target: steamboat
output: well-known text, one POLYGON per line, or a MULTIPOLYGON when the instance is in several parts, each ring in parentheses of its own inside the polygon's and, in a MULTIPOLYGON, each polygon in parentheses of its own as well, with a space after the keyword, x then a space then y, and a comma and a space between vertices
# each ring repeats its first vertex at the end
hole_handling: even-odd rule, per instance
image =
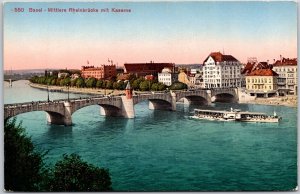
POLYGON ((281 121, 281 117, 277 116, 276 112, 273 113, 275 114, 271 116, 269 115, 264 114, 266 113, 254 112, 242 111, 238 109, 232 109, 232 107, 230 111, 214 110, 212 110, 194 109, 194 118, 204 119, 209 120, 230 121, 251 122, 258 122, 275 123, 279 122, 280 119, 281 121))

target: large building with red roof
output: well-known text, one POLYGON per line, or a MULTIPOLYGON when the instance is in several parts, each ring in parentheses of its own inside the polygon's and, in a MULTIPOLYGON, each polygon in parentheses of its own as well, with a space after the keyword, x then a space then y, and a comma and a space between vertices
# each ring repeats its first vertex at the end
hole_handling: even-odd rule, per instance
POLYGON ((114 65, 101 65, 100 67, 88 66, 82 66, 81 72, 81 76, 84 78, 88 78, 93 77, 97 79, 107 79, 116 76, 116 66, 114 65))
POLYGON ((219 52, 213 52, 209 54, 209 56, 204 60, 203 65, 203 66, 204 88, 220 88, 237 87, 241 87, 241 78, 242 80, 241 73, 242 65, 236 58, 231 55, 226 55, 219 52))
POLYGON ((297 58, 289 59, 291 58, 285 58, 281 56, 280 55, 280 60, 274 61, 273 68, 274 71, 279 74, 278 81, 278 85, 279 93, 284 95, 288 93, 297 95, 297 58))
POLYGON ((268 97, 273 96, 277 94, 277 88, 278 90, 277 82, 278 74, 275 72, 270 68, 265 68, 267 69, 258 69, 254 70, 247 74, 246 75, 246 86, 247 92, 254 96, 261 97, 268 97))
POLYGON ((157 77, 158 73, 159 73, 165 68, 170 68, 172 71, 175 67, 175 64, 173 63, 155 63, 151 61, 150 63, 125 63, 124 66, 125 70, 124 68, 125 73, 132 74, 139 76, 153 75, 153 76, 157 77))

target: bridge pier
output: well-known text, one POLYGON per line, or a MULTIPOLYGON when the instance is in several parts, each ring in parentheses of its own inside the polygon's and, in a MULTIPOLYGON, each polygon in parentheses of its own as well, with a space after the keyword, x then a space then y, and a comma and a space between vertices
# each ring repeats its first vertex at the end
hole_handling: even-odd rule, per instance
POLYGON ((52 112, 48 111, 46 112, 47 114, 47 123, 49 124, 53 124, 69 126, 72 125, 71 108, 72 108, 70 103, 68 102, 64 102, 64 107, 63 105, 64 111, 63 109, 64 115, 60 114, 56 112, 52 112))
POLYGON ((206 101, 207 99, 207 105, 211 105, 212 103, 212 99, 211 90, 206 90, 207 96, 206 101))
POLYGON ((175 93, 171 91, 172 107, 172 111, 176 111, 176 93, 175 93))
POLYGON ((122 98, 122 107, 121 112, 122 116, 124 116, 126 118, 133 118, 135 117, 135 113, 134 108, 133 98, 129 98, 125 96, 120 97, 122 98))

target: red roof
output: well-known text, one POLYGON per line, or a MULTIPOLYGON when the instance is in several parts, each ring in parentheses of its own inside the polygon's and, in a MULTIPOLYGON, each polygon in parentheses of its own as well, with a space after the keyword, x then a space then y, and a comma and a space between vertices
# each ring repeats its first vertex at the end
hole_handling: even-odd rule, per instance
POLYGON ((146 75, 145 78, 147 80, 154 80, 154 76, 152 75, 146 75))
POLYGON ((253 67, 255 64, 256 63, 252 63, 248 62, 244 68, 241 73, 243 74, 247 73, 247 74, 252 71, 253 67))
POLYGON ((247 75, 245 76, 278 76, 278 74, 271 69, 259 69, 255 70, 251 72, 247 75))
POLYGON ((262 69, 272 69, 272 66, 271 66, 266 62, 252 63, 248 62, 242 72, 242 74, 248 74, 255 70, 262 69))
POLYGON ((292 59, 286 58, 281 59, 283 60, 278 60, 272 65, 275 66, 297 66, 297 58, 292 59))
POLYGON ((236 58, 231 55, 223 55, 222 53, 218 52, 213 52, 204 60, 203 64, 207 61, 209 57, 212 57, 213 58, 215 62, 231 61, 239 61, 236 58))

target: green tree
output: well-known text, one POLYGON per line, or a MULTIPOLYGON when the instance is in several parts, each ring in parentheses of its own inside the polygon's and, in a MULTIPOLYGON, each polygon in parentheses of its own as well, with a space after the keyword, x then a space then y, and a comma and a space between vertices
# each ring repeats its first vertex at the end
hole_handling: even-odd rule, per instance
POLYGON ((86 87, 93 88, 95 87, 97 82, 96 78, 90 77, 92 78, 88 78, 85 83, 86 83, 86 87))
POLYGON ((187 85, 181 82, 174 82, 170 87, 171 90, 178 90, 187 89, 187 85))
POLYGON ((85 82, 83 78, 81 77, 77 79, 76 83, 76 87, 82 88, 85 87, 85 82))
POLYGON ((126 86, 124 82, 125 81, 120 80, 118 81, 113 83, 113 89, 120 90, 124 90, 126 86))
POLYGON ((10 191, 36 191, 40 190, 40 184, 43 179, 43 175, 47 174, 44 168, 43 158, 45 153, 43 153, 36 151, 32 142, 30 138, 26 136, 24 128, 20 124, 16 126, 16 120, 14 119, 11 120, 5 119, 4 124, 4 176, 4 184, 5 190, 10 191))
POLYGON ((154 91, 158 91, 158 83, 153 83, 151 86, 151 90, 154 91))
POLYGON ((106 89, 113 89, 113 82, 109 80, 107 80, 106 83, 106 89))
POLYGON ((140 88, 140 86, 141 82, 145 81, 145 79, 141 77, 135 80, 133 80, 129 83, 131 83, 131 88, 132 86, 133 90, 139 90, 140 88))
POLYGON ((112 189, 111 185, 111 181, 108 169, 96 167, 82 160, 79 155, 74 154, 69 155, 63 155, 63 159, 56 163, 53 172, 53 177, 50 181, 50 191, 63 192, 61 191, 70 192, 75 192, 82 191, 80 192, 95 191, 111 191, 112 189))
POLYGON ((17 125, 15 119, 10 120, 5 118, 4 125, 4 179, 5 181, 4 186, 7 191, 55 191, 112 191, 111 180, 108 169, 100 168, 87 163, 81 160, 80 156, 73 154, 69 156, 67 155, 63 155, 63 159, 56 163, 53 169, 46 168, 43 161, 46 154, 35 150, 34 146, 30 138, 26 136, 25 131, 21 124, 17 125))
POLYGON ((157 89, 158 91, 162 91, 166 89, 167 87, 165 84, 161 83, 157 83, 158 85, 157 89))
POLYGON ((103 83, 103 80, 97 80, 96 85, 97 88, 104 88, 103 85, 104 81, 103 83))
POLYGON ((74 79, 72 79, 70 83, 70 86, 74 87, 75 85, 76 87, 76 83, 78 78, 74 79))
POLYGON ((71 78, 69 77, 65 77, 64 80, 64 86, 68 86, 69 85, 70 87, 71 82, 71 78))
POLYGON ((149 89, 149 85, 151 88, 150 81, 144 80, 146 81, 142 81, 139 86, 140 90, 143 91, 148 91, 149 89))

